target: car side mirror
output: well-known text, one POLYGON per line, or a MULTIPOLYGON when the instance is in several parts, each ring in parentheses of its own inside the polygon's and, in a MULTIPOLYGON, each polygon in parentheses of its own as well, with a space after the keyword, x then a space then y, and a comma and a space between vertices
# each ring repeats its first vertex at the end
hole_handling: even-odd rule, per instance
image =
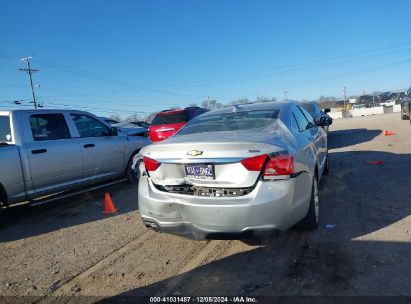
POLYGON ((115 127, 111 127, 110 130, 110 136, 118 136, 118 129, 115 127))
POLYGON ((324 113, 328 113, 331 112, 330 108, 325 108, 324 111, 324 113))
POLYGON ((328 126, 332 124, 332 118, 328 117, 321 117, 321 118, 318 124, 320 126, 328 126))

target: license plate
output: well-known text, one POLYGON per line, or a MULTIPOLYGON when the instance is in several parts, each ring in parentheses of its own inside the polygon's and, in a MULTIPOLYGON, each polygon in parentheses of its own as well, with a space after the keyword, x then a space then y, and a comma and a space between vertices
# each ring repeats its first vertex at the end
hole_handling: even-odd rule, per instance
POLYGON ((186 175, 188 178, 199 179, 207 180, 211 180, 215 179, 214 165, 210 164, 189 164, 185 166, 186 171, 186 175))

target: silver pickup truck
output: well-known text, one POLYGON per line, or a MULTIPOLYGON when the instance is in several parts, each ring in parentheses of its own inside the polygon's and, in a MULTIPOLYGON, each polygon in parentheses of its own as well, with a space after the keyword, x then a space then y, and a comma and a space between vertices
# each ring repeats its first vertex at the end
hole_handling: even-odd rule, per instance
POLYGON ((133 156, 143 147, 151 143, 146 137, 138 136, 118 135, 116 128, 111 127, 95 116, 87 112, 71 110, 12 110, 10 111, 0 111, 0 202, 4 207, 19 202, 30 201, 42 197, 122 177, 126 177, 133 181, 137 181, 131 168, 133 156))

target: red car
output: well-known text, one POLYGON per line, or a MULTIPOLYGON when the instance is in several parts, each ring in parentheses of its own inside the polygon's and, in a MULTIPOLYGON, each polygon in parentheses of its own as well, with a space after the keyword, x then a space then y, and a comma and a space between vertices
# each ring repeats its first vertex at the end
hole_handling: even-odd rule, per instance
POLYGON ((149 138, 154 142, 161 141, 173 135, 180 129, 189 121, 193 118, 208 111, 208 110, 203 108, 197 107, 188 107, 184 109, 170 110, 165 110, 156 114, 150 125, 149 130, 149 138))

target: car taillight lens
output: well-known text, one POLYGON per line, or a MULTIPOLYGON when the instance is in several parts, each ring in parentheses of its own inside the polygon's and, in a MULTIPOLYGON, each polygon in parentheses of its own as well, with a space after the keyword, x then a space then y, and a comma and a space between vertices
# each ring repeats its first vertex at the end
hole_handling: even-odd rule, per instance
POLYGON ((294 173, 294 160, 293 156, 287 154, 279 153, 280 154, 268 155, 266 154, 248 158, 241 161, 242 165, 249 171, 256 171, 261 172, 263 169, 263 176, 270 176, 289 175, 294 173), (265 162, 266 164, 264 168, 265 162))
POLYGON ((241 164, 249 171, 261 171, 268 156, 267 154, 263 154, 265 155, 261 155, 253 157, 248 158, 241 160, 241 164))
POLYGON ((266 176, 270 176, 289 175, 294 173, 294 160, 293 156, 285 154, 286 155, 276 155, 272 157, 270 157, 265 167, 263 175, 266 176))
POLYGON ((147 171, 156 171, 158 167, 159 167, 161 163, 153 159, 144 156, 143 160, 147 171))

